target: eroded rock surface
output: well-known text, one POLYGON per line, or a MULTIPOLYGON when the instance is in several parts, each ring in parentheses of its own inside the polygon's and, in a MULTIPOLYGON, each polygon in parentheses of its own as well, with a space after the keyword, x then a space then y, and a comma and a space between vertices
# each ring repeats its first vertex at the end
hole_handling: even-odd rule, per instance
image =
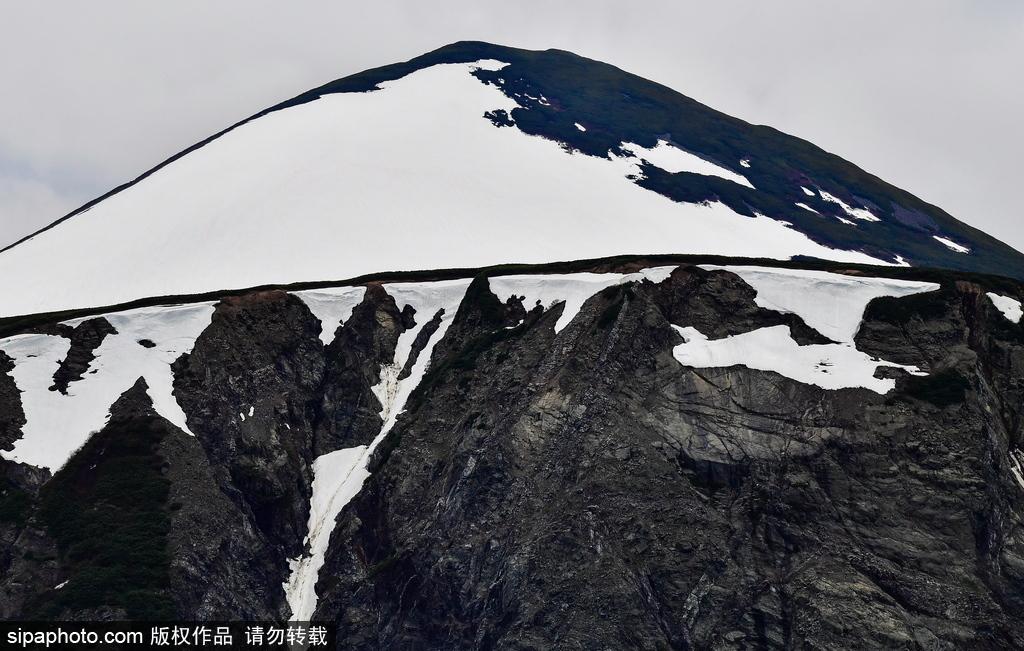
MULTIPOLYGON (((856 337, 857 349, 889 362, 920 367, 927 376, 881 367, 896 387, 885 394, 863 388, 831 390, 749 367, 690 368, 672 355, 682 340, 674 326, 695 328, 713 340, 785 324, 800 345, 830 343, 797 315, 757 307, 753 289, 733 273, 683 266, 662 282, 629 282, 594 293, 564 329, 554 332, 564 306, 537 307, 495 297, 483 275, 474 280, 441 340, 431 349, 429 368, 369 463, 369 477, 337 517, 318 583, 316 618, 334 626, 345 648, 947 649, 1024 647, 1024 479, 1018 478, 1024 396, 1024 331, 992 306, 978 280, 944 278, 940 290, 869 303, 856 337)), ((285 618, 289 561, 306 551, 313 462, 322 455, 365 445, 381 430, 381 404, 374 392, 403 332, 422 324, 401 374, 404 379, 439 327, 441 315, 399 306, 381 285, 372 285, 329 345, 322 345, 317 320, 297 297, 283 292, 260 292, 223 300, 192 351, 174 363, 175 391, 193 437, 153 413, 143 382, 121 396, 108 425, 59 472, 85 478, 101 444, 116 450, 125 431, 150 432, 153 446, 135 454, 159 467, 160 496, 151 503, 165 525, 166 576, 154 599, 185 618, 285 618)), ((82 571, 69 560, 44 506, 51 487, 95 498, 78 481, 56 480, 4 462, 9 483, 25 493, 18 520, 0 525, 3 559, 2 615, 15 618, 58 602, 52 587, 82 571)), ((8 372, 0 372, 0 410, 16 440, 18 394, 8 372)), ((117 604, 97 603, 104 617, 133 616, 117 604)), ((99 612, 65 605, 65 614, 82 616, 99 612)))

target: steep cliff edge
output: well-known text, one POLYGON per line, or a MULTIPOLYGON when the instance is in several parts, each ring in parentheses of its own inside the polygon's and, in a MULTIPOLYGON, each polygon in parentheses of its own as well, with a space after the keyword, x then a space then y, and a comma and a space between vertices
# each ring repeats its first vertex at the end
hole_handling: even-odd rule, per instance
MULTIPOLYGON (((1005 279, 914 270, 817 269, 619 259, 571 269, 492 269, 466 279, 369 282, 365 288, 250 292, 202 305, 108 314, 88 355, 73 352, 71 331, 49 323, 0 339, 0 422, 5 436, 0 517, 0 610, 4 617, 91 617, 284 618, 297 613, 332 623, 347 648, 1014 648, 1024 645, 1024 552, 1021 406, 1024 402, 1024 332, 1012 308, 1024 289, 1005 279), (102 575, 105 549, 72 549, 71 539, 89 525, 78 511, 112 517, 105 535, 125 544, 144 525, 155 545, 145 572, 102 575), (97 433, 74 417, 84 396, 108 397, 97 433), (40 456, 39 436, 70 441, 65 455, 40 456), (63 376, 67 394, 49 388, 63 376)), ((112 555, 115 568, 135 557, 112 555)))

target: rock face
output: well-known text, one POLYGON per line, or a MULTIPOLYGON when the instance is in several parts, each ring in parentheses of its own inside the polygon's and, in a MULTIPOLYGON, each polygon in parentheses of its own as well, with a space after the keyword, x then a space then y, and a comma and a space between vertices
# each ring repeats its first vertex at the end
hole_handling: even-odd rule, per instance
POLYGON ((91 363, 95 357, 94 352, 102 343, 105 337, 110 334, 116 334, 116 329, 102 317, 85 320, 69 331, 67 335, 71 342, 70 350, 54 374, 54 383, 51 389, 67 394, 70 383, 81 379, 88 370, 91 363))
POLYGON ((279 548, 278 562, 283 566, 287 557, 298 555, 308 510, 315 402, 324 371, 324 356, 316 320, 300 300, 283 292, 266 292, 224 301, 219 305, 208 328, 199 337, 191 353, 180 358, 175 365, 175 392, 193 431, 214 467, 227 472, 238 498, 260 530, 279 548))
POLYGON ((326 362, 316 439, 316 452, 322 454, 338 449, 368 444, 380 429, 382 422, 380 415, 382 405, 371 389, 380 379, 381 367, 393 360, 398 337, 413 317, 408 311, 400 311, 395 302, 378 284, 368 287, 362 303, 355 307, 351 316, 337 332, 335 338, 325 349, 326 362))
MULTIPOLYGON (((758 306, 756 290, 735 273, 683 265, 662 279, 630 280, 594 289, 564 327, 555 328, 570 303, 498 298, 485 274, 473 279, 454 315, 397 298, 375 283, 325 347, 315 315, 294 295, 274 290, 223 299, 193 349, 174 363, 174 394, 192 432, 184 432, 154 412, 145 381, 138 382, 112 406, 110 422, 54 476, 3 460, 5 488, 20 504, 0 526, 0 612, 5 617, 145 617, 164 612, 187 618, 286 618, 289 561, 308 553, 310 521, 320 458, 369 445, 382 429, 381 375, 400 362, 401 379, 418 382, 369 460, 367 476, 332 520, 311 524, 333 528, 318 576, 315 619, 332 624, 345 648, 945 649, 1024 647, 1024 482, 1019 473, 1024 395, 1024 328, 1008 320, 985 295, 989 290, 1020 298, 1022 288, 1007 280, 898 271, 940 283, 938 290, 869 302, 852 346, 881 360, 921 368, 922 375, 880 365, 877 375, 894 378, 893 390, 829 389, 742 365, 713 368, 684 367, 673 354, 688 326, 715 340, 784 325, 801 346, 836 345, 799 315, 758 306), (96 568, 68 550, 70 525, 54 515, 55 498, 102 503, 88 468, 102 458, 93 478, 120 477, 110 455, 144 466, 145 491, 117 527, 151 526, 162 552, 140 584, 152 609, 138 612, 112 598, 86 599, 76 586, 96 568), (413 370, 421 354, 430 360, 422 379, 413 370)), ((10 365, 0 367, 0 424, 21 428, 10 365)), ((597 271, 636 271, 610 264, 597 271)))
POLYGON ((20 431, 25 422, 24 412, 22 407, 18 388, 10 374, 14 367, 14 363, 12 359, 0 350, 0 448, 9 450, 12 446, 14 441, 20 438, 20 431))

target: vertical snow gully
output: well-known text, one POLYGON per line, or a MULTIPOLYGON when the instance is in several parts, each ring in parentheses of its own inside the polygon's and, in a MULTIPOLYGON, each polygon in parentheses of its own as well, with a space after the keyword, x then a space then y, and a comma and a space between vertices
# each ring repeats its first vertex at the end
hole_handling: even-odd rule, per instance
POLYGON ((292 621, 309 621, 314 614, 318 601, 315 588, 338 516, 347 503, 358 494, 370 473, 367 466, 375 450, 395 424, 413 390, 418 386, 428 367, 434 346, 443 338, 456 313, 471 279, 427 283, 406 283, 384 284, 385 291, 394 298, 398 306, 410 305, 416 310, 417 324, 400 335, 393 362, 381 368, 380 382, 371 389, 381 402, 382 427, 370 444, 335 451, 319 456, 313 463, 314 476, 306 541, 308 551, 302 556, 289 561, 291 573, 284 586, 292 621), (399 378, 411 354, 415 338, 437 312, 441 312, 440 325, 428 340, 407 377, 399 378))

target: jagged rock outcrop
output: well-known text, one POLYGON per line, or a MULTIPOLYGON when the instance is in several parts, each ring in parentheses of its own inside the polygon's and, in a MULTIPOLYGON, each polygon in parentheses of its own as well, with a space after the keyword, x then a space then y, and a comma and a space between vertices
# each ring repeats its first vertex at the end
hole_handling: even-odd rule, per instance
POLYGON ((31 517, 40 489, 50 478, 50 473, 45 470, 0 458, 0 619, 10 619, 18 616, 23 603, 43 586, 49 585, 56 570, 53 543, 31 523, 31 517))
POLYGON ((209 327, 200 335, 191 353, 183 356, 175 363, 175 395, 188 417, 188 425, 202 445, 213 467, 227 475, 220 483, 238 490, 233 497, 250 513, 253 520, 277 550, 276 560, 283 568, 286 558, 298 555, 305 530, 311 481, 312 445, 319 391, 324 372, 324 354, 316 319, 298 298, 275 290, 224 300, 218 305, 209 327))
POLYGON ((342 448, 368 444, 380 429, 382 422, 380 415, 382 405, 371 389, 379 380, 382 367, 393 360, 399 335, 411 326, 415 317, 408 310, 403 313, 380 285, 369 285, 361 303, 355 307, 351 316, 337 331, 334 340, 325 348, 326 363, 316 437, 316 453, 323 454, 342 448))
POLYGON ((0 449, 10 450, 13 443, 21 434, 21 428, 25 422, 25 418, 20 398, 20 392, 10 373, 14 368, 14 361, 2 351, 0 351, 0 449))
MULTIPOLYGON (((890 398, 862 389, 829 391, 749 368, 681 369, 670 354, 676 339, 669 321, 689 317, 722 334, 750 329, 755 308, 735 309, 749 291, 717 296, 685 308, 688 288, 703 281, 721 286, 724 274, 686 271, 658 286, 640 284, 596 295, 557 338, 550 329, 558 308, 485 347, 459 332, 474 310, 460 311, 445 343, 461 362, 454 366, 442 357, 390 437, 399 440, 340 519, 317 591, 325 594, 316 617, 337 620, 339 636, 354 647, 537 648, 560 646, 647 648, 889 648, 1011 648, 1022 643, 1020 513, 1009 501, 1021 493, 1004 461, 1021 402, 971 394, 942 407, 916 388, 926 379, 903 376, 890 398), (1010 419, 995 423, 986 406, 1010 419)), ((979 356, 948 346, 951 336, 972 337, 943 312, 920 320, 925 329, 947 332, 923 359, 904 341, 902 358, 934 368, 979 356)), ((1017 333, 998 313, 982 307, 990 327, 1016 336, 983 344, 1020 355, 1017 333)), ((999 374, 1002 362, 969 369, 971 387, 999 374)), ((883 325, 870 312, 857 343, 866 348, 883 325)), ((953 286, 958 301, 979 294, 953 286)))
MULTIPOLYGON (((52 478, 8 465, 14 485, 27 487, 20 522, 0 527, 4 564, 3 616, 143 617, 165 612, 188 618, 285 618, 289 561, 306 552, 315 460, 347 450, 362 450, 382 428, 379 385, 388 372, 419 381, 369 462, 368 475, 327 527, 330 542, 317 576, 315 619, 331 623, 345 648, 843 648, 1017 648, 1024 644, 1024 480, 1018 479, 1024 383, 1024 328, 1005 317, 985 294, 993 289, 1020 297, 1020 287, 1002 280, 898 270, 940 282, 939 290, 870 301, 852 346, 876 358, 922 370, 880 366, 876 374, 894 379, 892 390, 829 389, 744 365, 700 369, 682 365, 674 354, 688 326, 715 340, 785 325, 801 346, 839 345, 796 314, 760 307, 754 288, 734 272, 685 265, 662 277, 594 288, 577 313, 565 303, 534 305, 530 298, 498 298, 486 273, 473 279, 453 313, 390 295, 387 286, 374 283, 325 347, 316 318, 297 296, 276 290, 223 299, 192 349, 174 363, 174 391, 193 437, 157 414, 141 380, 112 407, 110 422, 52 478), (118 503, 81 478, 121 478, 110 456, 142 465, 145 487, 113 530, 150 522, 163 551, 154 573, 142 577, 145 610, 132 610, 112 599, 79 600, 75 580, 91 568, 68 555, 68 533, 54 516, 55 499, 118 503), (423 354, 431 361, 421 379, 412 371, 423 354), (395 354, 405 333, 406 358, 395 354)), ((17 387, 0 397, 17 404, 17 387)))
POLYGON ((100 346, 107 335, 116 334, 116 329, 105 319, 100 317, 83 321, 67 333, 71 343, 67 356, 61 362, 53 377, 54 382, 51 390, 59 391, 66 394, 70 383, 81 379, 95 357, 94 352, 100 346))

